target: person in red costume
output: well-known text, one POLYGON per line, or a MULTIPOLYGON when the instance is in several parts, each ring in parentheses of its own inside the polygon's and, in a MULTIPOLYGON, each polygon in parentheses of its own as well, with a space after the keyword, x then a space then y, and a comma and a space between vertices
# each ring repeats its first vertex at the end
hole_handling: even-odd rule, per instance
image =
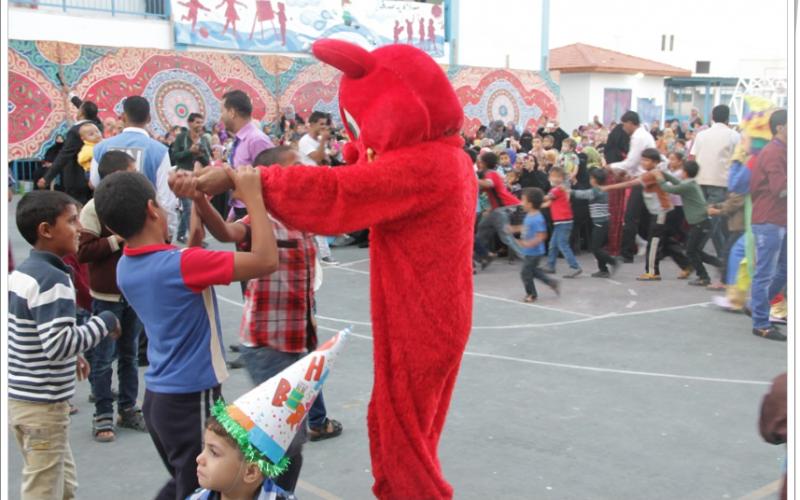
MULTIPOLYGON (((381 499, 450 499, 454 490, 443 477, 436 451, 471 325, 473 288, 471 265, 477 185, 473 169, 459 135, 463 122, 463 109, 443 70, 424 52, 408 45, 388 45, 369 52, 351 43, 321 39, 312 46, 315 57, 343 71, 339 96, 340 113, 351 140, 345 151, 346 168, 324 169, 304 166, 260 168, 265 205, 277 218, 298 229, 319 234, 340 234, 370 228, 371 302, 375 369, 374 386, 368 413, 368 423, 375 495, 381 499)), ((225 169, 207 169, 194 177, 188 172, 180 172, 171 179, 174 191, 198 189, 212 195, 232 187, 225 169)))

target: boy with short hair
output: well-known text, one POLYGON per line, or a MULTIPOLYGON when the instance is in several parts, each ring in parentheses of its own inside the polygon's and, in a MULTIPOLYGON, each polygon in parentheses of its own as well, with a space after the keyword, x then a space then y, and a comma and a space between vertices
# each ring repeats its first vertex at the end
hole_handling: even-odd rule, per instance
MULTIPOLYGON (((90 380, 94 397, 95 411, 92 421, 93 439, 98 442, 111 442, 116 438, 111 385, 112 379, 112 364, 116 356, 119 386, 117 426, 143 432, 147 431, 141 410, 136 405, 138 393, 138 344, 142 326, 134 310, 121 293, 117 285, 117 264, 121 257, 124 240, 113 233, 99 221, 93 198, 87 202, 80 214, 81 229, 79 250, 77 256, 81 263, 88 264, 89 290, 92 299, 91 308, 95 315, 102 311, 111 311, 121 323, 121 336, 116 340, 106 338, 91 351, 90 359, 92 375, 90 380)), ((126 152, 119 150, 112 150, 104 154, 99 164, 100 179, 104 179, 115 172, 136 171, 135 159, 126 152)))
POLYGON ((573 214, 569 199, 569 191, 564 170, 559 167, 553 167, 549 174, 549 180, 552 187, 541 208, 549 207, 553 224, 553 232, 550 238, 547 266, 543 271, 550 274, 554 274, 559 251, 565 257, 572 271, 563 277, 571 279, 581 274, 582 270, 576 259, 569 242, 573 224, 573 214))
MULTIPOLYGON (((254 384, 259 385, 317 347, 317 328, 314 313, 315 305, 314 286, 316 271, 316 252, 313 234, 296 230, 271 217, 279 252, 278 268, 275 273, 248 281, 240 333, 242 358, 254 384)), ((250 244, 250 221, 248 215, 236 222, 226 222, 210 204, 203 193, 195 191, 192 196, 194 209, 188 245, 193 246, 204 238, 204 224, 218 241, 236 243, 238 249, 248 248, 250 244)), ((311 440, 328 439, 342 434, 342 424, 328 418, 321 390, 307 414, 311 440)), ((288 491, 294 491, 302 465, 302 445, 306 439, 305 424, 298 434, 298 442, 289 455, 292 462, 287 472, 274 479, 278 485, 288 491)), ((278 146, 264 151, 255 158, 256 165, 296 165, 299 160, 298 152, 288 146, 278 146)))
POLYGON ((146 388, 142 410, 147 428, 158 452, 171 476, 156 497, 160 500, 184 498, 195 490, 198 485, 194 459, 201 451, 203 421, 208 417, 212 401, 220 397, 222 383, 228 376, 224 358, 219 315, 213 285, 252 279, 274 271, 277 266, 277 250, 272 227, 264 209, 258 172, 248 167, 240 167, 235 173, 229 167, 225 167, 235 186, 234 196, 243 201, 251 213, 252 247, 251 252, 220 252, 194 248, 182 250, 165 243, 169 237, 167 214, 157 201, 153 185, 140 173, 118 172, 105 179, 95 191, 95 204, 100 221, 127 242, 117 268, 118 287, 141 319, 148 334, 148 357, 150 365, 145 375, 146 388))
POLYGON ((673 209, 668 194, 662 189, 656 170, 662 161, 662 157, 656 148, 647 148, 642 151, 640 163, 641 167, 645 172, 638 177, 625 182, 601 187, 604 191, 624 189, 637 185, 643 185, 643 200, 651 218, 650 222, 645 264, 645 273, 636 278, 640 281, 661 281, 659 265, 662 255, 670 255, 682 270, 689 265, 688 260, 676 243, 667 238, 667 226, 666 221, 668 212, 673 209))
POLYGON ((579 159, 576 152, 577 143, 573 138, 568 138, 563 140, 561 154, 557 166, 561 168, 565 173, 568 179, 573 180, 577 175, 579 167, 579 159))
POLYGON ((606 171, 601 168, 595 168, 590 171, 590 179, 591 189, 583 190, 572 190, 571 195, 576 199, 588 200, 589 204, 589 211, 593 226, 591 232, 591 250, 597 261, 599 270, 590 276, 596 278, 609 278, 617 270, 619 265, 618 261, 609 255, 603 248, 608 239, 609 210, 608 199, 608 193, 599 188, 605 184, 607 176, 606 171))
POLYGON ((558 281, 548 276, 539 267, 539 262, 545 254, 545 241, 547 237, 547 226, 544 217, 540 212, 545 196, 542 190, 538 188, 525 188, 522 193, 523 206, 527 213, 521 226, 509 226, 508 231, 521 232, 521 238, 518 242, 524 254, 524 260, 521 275, 526 294, 523 302, 530 303, 535 302, 538 297, 535 285, 534 279, 539 279, 548 285, 557 295, 560 293, 558 281))
POLYGON ((105 337, 118 335, 118 319, 110 312, 102 312, 81 326, 76 325, 75 291, 70 275, 71 269, 60 259, 77 251, 79 225, 77 202, 66 194, 56 191, 34 191, 21 199, 17 208, 16 221, 20 233, 33 247, 30 256, 11 273, 8 280, 9 336, 8 342, 9 370, 9 409, 10 425, 24 458, 21 496, 22 500, 36 500, 44 498, 75 499, 77 484, 75 465, 69 443, 69 400, 74 393, 77 355, 95 346, 105 337))
POLYGON ((700 169, 699 164, 691 159, 683 164, 683 180, 667 172, 658 172, 657 176, 662 180, 661 187, 665 192, 680 195, 682 202, 684 215, 689 226, 686 247, 687 256, 697 274, 697 279, 690 281, 689 285, 707 287, 710 283, 710 278, 704 264, 706 263, 718 268, 722 267, 721 261, 717 258, 706 253, 703 249, 711 236, 711 224, 706 201, 701 188, 695 179, 700 169))

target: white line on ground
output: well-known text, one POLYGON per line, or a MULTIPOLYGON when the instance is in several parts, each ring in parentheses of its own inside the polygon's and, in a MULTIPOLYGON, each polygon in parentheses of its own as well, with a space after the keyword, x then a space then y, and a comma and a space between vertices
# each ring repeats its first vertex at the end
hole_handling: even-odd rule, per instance
MULTIPOLYGON (((669 307, 621 313, 609 313, 597 316, 590 316, 578 319, 544 323, 534 323, 503 325, 473 326, 472 330, 495 330, 522 329, 552 327, 588 322, 606 319, 620 318, 630 316, 672 311, 696 307, 706 307, 711 302, 703 302, 669 307)), ((368 327, 372 326, 371 322, 361 321, 317 315, 318 319, 351 325, 356 325, 368 327)), ((235 301, 218 294, 217 296, 219 300, 241 307, 244 305, 240 302, 235 301)))
POLYGON ((739 498, 738 500, 762 500, 770 497, 774 497, 775 495, 780 489, 782 485, 782 480, 776 480, 746 495, 739 498))
POLYGON ((626 308, 631 309, 636 305, 637 301, 630 301, 627 305, 626 303, 626 308))
POLYGON ((611 283, 615 285, 622 285, 622 283, 611 279, 606 279, 606 281, 611 283))
POLYGON ((637 296, 638 294, 634 289, 630 289, 630 287, 628 290, 629 294, 633 296, 637 296))
MULTIPOLYGON (((544 366, 573 369, 585 371, 630 375, 687 380, 707 382, 713 382, 746 385, 754 385, 767 386, 772 382, 708 377, 639 371, 615 369, 563 363, 550 362, 507 356, 483 353, 478 353, 469 351, 465 351, 464 355, 467 356, 485 358, 544 366)), ((352 336, 367 340, 372 340, 371 336, 350 332, 352 336)), ((341 331, 337 329, 319 326, 320 329, 336 332, 341 331)))
MULTIPOLYGON (((477 293, 474 293, 475 296, 488 299, 512 303, 518 305, 536 308, 540 309, 586 317, 592 317, 592 315, 556 308, 534 304, 530 304, 519 301, 506 298, 477 293)), ((365 271, 338 266, 327 266, 326 269, 335 270, 333 269, 362 274, 369 275, 369 272, 365 271)))
POLYGON ((369 261, 371 259, 367 258, 363 258, 365 259, 361 259, 344 263, 341 263, 330 267, 346 267, 350 266, 369 261))
MULTIPOLYGON (((647 376, 659 378, 666 378, 707 382, 713 382, 746 385, 754 385, 767 386, 772 382, 707 377, 627 370, 561 363, 541 361, 493 354, 465 351, 464 356, 478 357, 536 365, 579 370, 627 375, 647 376)), ((218 294, 219 299, 224 302, 241 307, 244 305, 218 294)), ((367 340, 372 340, 372 336, 350 332, 351 336, 367 340)), ((339 333, 339 329, 318 325, 318 329, 339 333)), ((633 313, 603 316, 607 317, 615 317, 640 314, 648 312, 647 311, 633 313)), ((663 308, 649 312, 673 310, 678 308, 663 308)), ((681 308, 697 306, 702 304, 694 304, 689 306, 678 306, 681 308)), ((592 317, 585 320, 601 319, 598 317, 592 317)))

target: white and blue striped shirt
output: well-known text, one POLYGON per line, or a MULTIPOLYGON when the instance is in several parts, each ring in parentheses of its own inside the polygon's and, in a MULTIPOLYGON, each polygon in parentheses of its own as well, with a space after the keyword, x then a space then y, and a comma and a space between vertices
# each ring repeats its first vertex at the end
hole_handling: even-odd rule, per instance
POLYGON ((83 326, 76 326, 76 313, 75 292, 70 275, 70 268, 52 253, 33 250, 29 258, 10 274, 8 295, 9 319, 8 359, 9 369, 9 397, 13 399, 45 403, 54 403, 68 400, 74 394, 76 365, 76 355, 95 346, 109 333, 117 327, 118 321, 112 312, 106 311, 92 318, 83 326))

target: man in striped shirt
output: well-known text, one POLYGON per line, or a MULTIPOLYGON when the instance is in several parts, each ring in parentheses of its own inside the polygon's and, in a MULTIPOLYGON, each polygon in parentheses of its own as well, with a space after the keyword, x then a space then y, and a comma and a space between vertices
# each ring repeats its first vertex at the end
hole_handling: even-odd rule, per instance
POLYGON ((77 252, 79 227, 77 202, 66 194, 55 191, 36 191, 25 196, 18 204, 16 222, 21 235, 34 247, 29 257, 9 277, 8 307, 9 311, 9 398, 10 424, 24 458, 21 499, 75 499, 77 486, 76 471, 68 439, 69 413, 68 399, 74 394, 77 355, 95 346, 107 335, 119 336, 119 323, 114 313, 106 312, 91 318, 82 326, 76 326, 75 290, 70 276, 71 268, 62 262, 61 257, 77 252))

